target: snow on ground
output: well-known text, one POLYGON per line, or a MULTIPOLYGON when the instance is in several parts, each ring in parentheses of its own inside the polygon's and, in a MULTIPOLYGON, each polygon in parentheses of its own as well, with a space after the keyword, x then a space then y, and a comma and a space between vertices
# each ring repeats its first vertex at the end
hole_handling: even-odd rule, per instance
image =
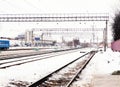
POLYGON ((94 69, 95 67, 95 74, 110 74, 115 71, 118 70, 120 70, 120 52, 114 52, 110 49, 107 49, 107 51, 102 53, 99 52, 97 55, 95 55, 94 59, 91 61, 96 64, 93 65, 95 65, 94 69))
POLYGON ((0 69, 0 87, 7 87, 5 86, 15 87, 12 85, 8 83, 12 82, 16 82, 19 81, 17 82, 21 81, 27 84, 31 84, 31 82, 34 82, 43 77, 47 74, 53 71, 58 68, 62 65, 67 63, 72 60, 77 58, 81 55, 83 54, 79 52, 81 51, 76 51, 78 52, 75 52, 59 56, 48 59, 46 59, 38 61, 25 64, 17 66, 11 67, 4 69, 0 69))
POLYGON ((109 47, 106 52, 98 52, 93 58, 84 70, 80 76, 80 79, 74 83, 72 87, 93 87, 93 85, 91 84, 95 75, 111 75, 111 73, 115 71, 120 70, 120 52, 113 52, 109 47))
MULTIPOLYGON (((48 59, 38 61, 25 64, 17 66, 11 67, 4 69, 0 69, 0 87, 4 87, 9 86, 13 87, 15 86, 8 84, 11 82, 18 81, 22 81, 27 83, 25 84, 31 84, 31 82, 34 82, 43 77, 47 74, 53 71, 57 68, 64 64, 65 64, 70 61, 82 55, 82 52, 81 54, 79 50, 78 52, 76 52, 59 56, 48 59)), ((92 77, 93 79, 94 75, 107 74, 111 74, 113 71, 120 70, 120 53, 118 52, 114 52, 110 49, 106 49, 108 50, 105 52, 98 52, 94 57, 86 68, 82 73, 82 75, 80 75, 80 79, 75 83, 73 87, 77 87, 77 85, 81 86, 82 87, 90 87, 88 86, 82 86, 85 85, 90 85, 91 81, 92 83, 92 77)), ((87 50, 88 49, 81 49, 83 52, 87 50)))

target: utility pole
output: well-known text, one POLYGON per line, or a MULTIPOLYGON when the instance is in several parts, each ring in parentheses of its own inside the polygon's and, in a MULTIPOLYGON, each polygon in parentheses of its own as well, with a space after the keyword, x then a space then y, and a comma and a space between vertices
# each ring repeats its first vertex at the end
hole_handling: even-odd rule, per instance
POLYGON ((43 46, 43 37, 44 33, 42 33, 41 36, 41 42, 43 46))
POLYGON ((32 41, 32 45, 34 45, 34 39, 33 30, 31 31, 32 39, 31 37, 32 41))
POLYGON ((106 19, 106 27, 103 32, 104 36, 103 34, 104 38, 104 51, 106 51, 107 45, 108 44, 107 41, 107 29, 108 21, 106 19))
POLYGON ((94 44, 95 39, 94 28, 94 22, 92 26, 92 31, 93 43, 94 44))

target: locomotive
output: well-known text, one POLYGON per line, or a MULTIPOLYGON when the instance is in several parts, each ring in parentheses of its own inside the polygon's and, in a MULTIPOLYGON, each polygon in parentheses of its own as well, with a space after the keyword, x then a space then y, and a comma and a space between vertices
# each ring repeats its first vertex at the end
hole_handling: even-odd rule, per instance
POLYGON ((10 44, 9 40, 0 39, 0 50, 5 50, 9 49, 10 45, 10 44))

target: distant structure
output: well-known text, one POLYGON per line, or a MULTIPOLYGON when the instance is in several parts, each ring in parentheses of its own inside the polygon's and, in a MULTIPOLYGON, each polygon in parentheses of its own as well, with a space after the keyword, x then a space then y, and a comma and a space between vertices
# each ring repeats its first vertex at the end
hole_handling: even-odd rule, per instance
POLYGON ((25 42, 28 43, 32 44, 33 42, 33 32, 31 31, 26 31, 25 34, 25 42))
MULTIPOLYGON (((107 43, 107 27, 109 19, 109 14, 107 13, 70 13, 68 14, 0 14, 0 22, 78 22, 83 21, 92 22, 96 22, 94 21, 99 22, 97 21, 105 22, 106 27, 105 25, 104 29, 105 27, 104 32, 104 51, 106 51, 107 43)), ((32 39, 32 44, 33 42, 33 37, 32 39)), ((44 35, 43 33, 42 36, 44 35)), ((94 37, 94 35, 92 36, 94 37)), ((94 38, 93 39, 94 42, 94 38)), ((28 38, 27 39, 28 41, 28 38)))
POLYGON ((57 41, 51 39, 50 36, 47 36, 49 35, 44 32, 39 32, 32 29, 31 31, 26 31, 25 36, 25 41, 26 45, 33 46, 42 46, 55 45, 53 44, 57 41))

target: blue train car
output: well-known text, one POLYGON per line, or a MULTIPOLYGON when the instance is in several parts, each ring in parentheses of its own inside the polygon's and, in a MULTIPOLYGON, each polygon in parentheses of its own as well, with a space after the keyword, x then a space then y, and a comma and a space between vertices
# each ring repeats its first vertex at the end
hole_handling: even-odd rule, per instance
POLYGON ((0 39, 0 50, 5 50, 9 49, 10 45, 10 44, 9 40, 4 40, 0 39))

